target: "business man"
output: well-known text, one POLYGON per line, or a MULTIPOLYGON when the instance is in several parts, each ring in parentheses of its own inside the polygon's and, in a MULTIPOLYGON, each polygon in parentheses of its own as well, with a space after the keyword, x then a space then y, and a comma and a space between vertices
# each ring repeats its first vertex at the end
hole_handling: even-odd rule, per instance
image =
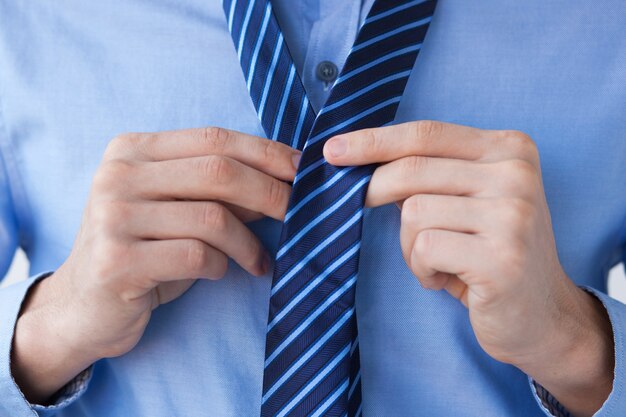
MULTIPOLYGON (((255 95, 246 51, 246 27, 258 17, 260 34, 276 20, 296 69, 289 79, 305 86, 297 97, 314 116, 341 105, 332 95, 350 50, 376 44, 376 39, 354 44, 360 26, 381 19, 392 22, 421 2, 272 0, 271 5, 202 0, 140 2, 127 0, 108 2, 0 2, 0 272, 4 273, 18 244, 26 250, 34 277, 0 290, 0 416, 153 416, 364 415, 369 416, 621 416, 626 412, 624 331, 626 306, 606 296, 606 272, 624 257, 626 242, 626 37, 626 3, 618 0, 590 3, 439 0, 432 19, 425 17, 417 58, 405 74, 390 125, 332 134, 318 153, 331 172, 372 169, 356 251, 360 248, 356 300, 346 308, 358 318, 359 369, 314 402, 303 394, 316 380, 289 381, 297 361, 287 363, 268 388, 268 364, 272 359, 268 307, 279 289, 282 255, 291 248, 279 234, 305 200, 297 196, 311 149, 274 139, 263 117, 263 92, 255 95), (361 382, 357 411, 345 409, 338 398, 352 398, 354 381, 361 382), (297 393, 277 400, 271 395, 287 383, 297 393)), ((346 179, 332 178, 315 185, 318 194, 346 179)), ((285 94, 270 98, 276 105, 293 99, 285 94)), ((274 129, 298 124, 286 117, 274 129)), ((388 30, 393 36, 416 25, 388 30)), ((354 358, 355 338, 348 345, 354 358)))

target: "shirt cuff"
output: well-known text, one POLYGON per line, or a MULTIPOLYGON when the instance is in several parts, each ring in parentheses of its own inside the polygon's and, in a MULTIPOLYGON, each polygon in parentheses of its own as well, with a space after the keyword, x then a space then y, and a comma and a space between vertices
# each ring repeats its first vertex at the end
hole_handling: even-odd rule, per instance
POLYGON ((47 417, 68 406, 82 395, 87 388, 93 372, 91 367, 86 370, 60 390, 55 396, 51 405, 47 406, 34 405, 29 403, 17 385, 11 373, 11 352, 15 326, 24 300, 30 288, 40 280, 52 274, 48 272, 39 275, 9 286, 0 290, 0 415, 16 417, 47 417))
POLYGON ((558 402, 555 397, 550 394, 547 390, 530 378, 531 388, 536 399, 538 403, 542 409, 547 415, 557 417, 571 417, 571 414, 567 411, 563 405, 558 402))
POLYGON ((47 406, 35 405, 31 405, 33 409, 37 412, 40 417, 47 417, 52 415, 56 412, 68 406, 78 399, 87 389, 93 374, 93 366, 91 366, 76 377, 60 390, 55 395, 52 399, 51 404, 47 406))
MULTIPOLYGON (((609 396, 600 409, 594 415, 594 417, 621 417, 626 409, 626 394, 624 391, 624 386, 626 382, 626 351, 624 345, 624 338, 626 331, 626 305, 593 288, 587 287, 581 287, 598 298, 602 303, 606 309, 612 326, 615 348, 615 366, 614 373, 613 388, 609 396)), ((570 417, 569 413, 550 393, 530 378, 529 379, 531 390, 539 406, 547 416, 562 417, 570 417)))

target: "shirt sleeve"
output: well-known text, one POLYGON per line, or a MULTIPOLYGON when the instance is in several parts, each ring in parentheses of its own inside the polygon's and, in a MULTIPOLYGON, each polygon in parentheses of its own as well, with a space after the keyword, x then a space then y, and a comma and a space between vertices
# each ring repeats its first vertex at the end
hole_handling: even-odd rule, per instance
POLYGON ((571 417, 571 414, 567 411, 563 405, 559 403, 554 396, 544 388, 538 384, 529 377, 529 381, 531 385, 531 389, 538 403, 542 409, 547 415, 557 417, 571 417))
MULTIPOLYGON (((91 367, 68 384, 55 395, 51 405, 46 407, 29 404, 16 383, 11 373, 11 350, 15 326, 19 315, 22 304, 31 286, 39 280, 46 277, 49 273, 39 275, 0 289, 0 415, 15 417, 48 417, 75 401, 86 389, 91 377, 91 367)), ((0 151, 0 282, 4 278, 13 258, 18 245, 18 238, 17 223, 14 213, 11 192, 2 153, 0 151)))
MULTIPOLYGON (((583 288, 598 298, 602 303, 606 309, 612 326, 615 348, 615 364, 613 386, 612 391, 607 399, 598 412, 594 413, 594 417, 619 417, 623 416, 626 409, 626 392, 624 388, 626 381, 626 349, 624 342, 626 331, 626 305, 595 289, 588 287, 583 288)), ((547 416, 562 417, 570 417, 569 413, 550 393, 531 379, 529 379, 532 393, 540 407, 547 416)))

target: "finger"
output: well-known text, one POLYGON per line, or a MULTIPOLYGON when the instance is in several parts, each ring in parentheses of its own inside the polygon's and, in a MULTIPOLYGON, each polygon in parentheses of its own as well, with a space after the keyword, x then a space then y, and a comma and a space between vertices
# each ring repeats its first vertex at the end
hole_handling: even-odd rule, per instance
POLYGON ((329 163, 336 165, 360 165, 387 162, 411 155, 416 155, 474 160, 480 159, 488 150, 490 140, 482 130, 469 127, 432 121, 420 121, 357 131, 337 136, 329 140, 324 146, 324 155, 329 163))
POLYGON ((436 272, 430 276, 420 276, 419 279, 420 284, 425 288, 433 290, 438 291, 446 287, 451 277, 454 277, 454 275, 441 272, 436 272))
POLYGON ((448 278, 443 288, 451 295, 455 298, 459 300, 466 308, 469 306, 468 301, 468 291, 469 287, 459 278, 455 275, 447 274, 448 278))
POLYGON ((443 289, 444 289, 451 295, 462 303, 466 307, 468 307, 468 291, 469 287, 460 279, 456 275, 442 272, 436 272, 430 276, 423 275, 419 276, 420 284, 425 288, 437 291, 443 289))
POLYGON ((223 206, 214 202, 184 202, 150 202, 139 205, 137 209, 132 211, 128 220, 128 232, 132 235, 142 239, 170 240, 175 239, 194 239, 199 240, 229 256, 243 268, 250 273, 257 276, 266 274, 269 264, 269 257, 258 238, 238 219, 228 210, 223 206))
POLYGON ((408 264, 416 236, 422 231, 428 229, 438 229, 471 234, 483 233, 490 228, 490 209, 491 200, 465 197, 421 194, 410 197, 404 201, 401 213, 400 241, 404 258, 408 264))
POLYGON ((146 161, 158 161, 182 159, 211 155, 219 155, 235 159, 269 175, 287 181, 293 180, 299 160, 300 152, 282 143, 217 127, 209 127, 165 132, 133 134, 122 135, 112 141, 108 149, 109 155, 114 157, 136 159, 146 161))
MULTIPOLYGON (((402 255, 407 264, 411 265, 411 257, 415 248, 415 242, 419 233, 425 230, 434 229, 467 234, 479 234, 483 237, 494 232, 500 233, 502 226, 500 208, 503 204, 501 200, 424 194, 420 194, 411 197, 404 201, 401 212, 400 243, 402 250, 402 255)), ((514 221, 513 216, 508 216, 504 221, 514 221)))
POLYGON ((236 205, 252 211, 255 211, 279 220, 283 218, 286 210, 291 189, 288 184, 233 159, 219 156, 209 156, 144 164, 137 172, 138 177, 135 183, 142 188, 136 192, 149 199, 166 199, 217 200, 236 205))
POLYGON ((147 289, 162 283, 189 279, 200 278, 214 280, 222 278, 226 273, 228 265, 228 259, 225 254, 201 241, 194 239, 177 239, 179 240, 145 241, 139 241, 134 244, 132 250, 137 261, 134 265, 137 274, 141 274, 147 289))
POLYGON ((487 190, 492 180, 486 167, 482 164, 471 163, 466 161, 452 159, 419 157, 414 156, 404 158, 382 165, 375 170, 368 188, 365 204, 369 207, 375 207, 402 200, 416 194, 438 194, 468 196, 479 195, 487 190))
POLYGON ((512 158, 526 159, 538 167, 538 155, 533 141, 525 134, 515 131, 505 131, 485 130, 464 126, 433 121, 418 121, 408 123, 352 132, 331 138, 324 146, 324 155, 329 163, 342 166, 371 164, 387 162, 412 155, 458 159, 494 161, 512 158))
POLYGON ((455 275, 467 283, 481 271, 482 265, 490 256, 484 237, 445 230, 427 229, 418 233, 412 248, 409 265, 411 269, 417 276, 424 286, 429 287, 434 284, 429 280, 439 272, 455 275))
POLYGON ((154 288, 152 294, 153 298, 152 303, 152 308, 153 310, 160 305, 165 304, 178 298, 183 294, 195 283, 196 279, 185 279, 185 280, 165 282, 154 288))
POLYGON ((253 222, 261 219, 265 217, 263 214, 250 210, 232 204, 224 203, 222 204, 240 220, 245 223, 253 222))

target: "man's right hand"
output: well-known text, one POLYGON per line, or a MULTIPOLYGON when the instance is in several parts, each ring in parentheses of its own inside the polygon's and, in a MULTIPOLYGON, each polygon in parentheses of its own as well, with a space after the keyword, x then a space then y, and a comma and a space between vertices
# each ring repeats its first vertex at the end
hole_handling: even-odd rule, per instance
POLYGON ((98 359, 119 356, 131 350, 142 336, 153 309, 182 295, 197 278, 218 279, 225 275, 229 257, 251 274, 258 276, 268 272, 270 259, 260 242, 243 223, 266 216, 281 220, 284 216, 300 153, 280 143, 218 128, 208 128, 152 134, 123 134, 110 143, 95 178, 79 232, 71 254, 58 271, 35 287, 26 301, 16 327, 12 356, 12 374, 30 402, 42 403, 84 369, 98 359))

